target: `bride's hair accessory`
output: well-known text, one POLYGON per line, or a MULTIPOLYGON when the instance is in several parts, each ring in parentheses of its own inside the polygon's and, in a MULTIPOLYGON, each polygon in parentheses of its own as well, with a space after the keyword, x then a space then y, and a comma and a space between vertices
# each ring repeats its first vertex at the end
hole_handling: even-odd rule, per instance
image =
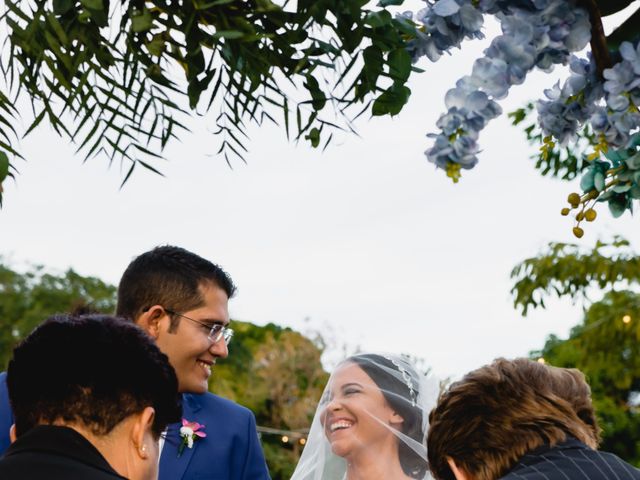
POLYGON ((382 355, 389 361, 397 368, 401 375, 409 391, 410 396, 412 404, 412 408, 416 406, 416 393, 413 381, 409 373, 396 359, 390 356, 382 355))

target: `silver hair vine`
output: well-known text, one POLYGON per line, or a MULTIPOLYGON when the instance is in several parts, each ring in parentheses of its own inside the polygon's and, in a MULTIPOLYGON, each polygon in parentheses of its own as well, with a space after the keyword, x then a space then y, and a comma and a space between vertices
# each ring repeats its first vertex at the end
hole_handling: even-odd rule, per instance
POLYGON ((404 381, 409 391, 411 399, 412 407, 416 407, 416 390, 415 392, 413 381, 408 371, 395 359, 387 355, 383 355, 386 359, 390 361, 398 370, 401 374, 404 381))

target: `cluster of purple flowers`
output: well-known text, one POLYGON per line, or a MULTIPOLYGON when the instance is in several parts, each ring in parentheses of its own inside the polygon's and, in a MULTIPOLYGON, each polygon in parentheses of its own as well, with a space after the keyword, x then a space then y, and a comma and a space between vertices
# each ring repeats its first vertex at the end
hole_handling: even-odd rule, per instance
MULTIPOLYGON (((572 52, 582 50, 590 40, 590 25, 588 13, 572 1, 558 0, 440 0, 435 2, 427 0, 427 7, 416 14, 414 20, 421 23, 422 35, 410 44, 409 48, 414 59, 424 55, 434 61, 454 47, 459 47, 463 39, 482 37, 483 14, 492 14, 501 22, 502 34, 494 39, 482 58, 475 61, 471 74, 460 79, 454 88, 447 93, 445 101, 448 110, 437 122, 440 133, 428 135, 434 139, 434 145, 425 152, 429 161, 446 170, 448 175, 457 180, 461 168, 470 169, 477 163, 479 133, 489 121, 500 114, 501 110, 496 101, 506 96, 511 86, 523 83, 528 73, 535 67, 548 71, 556 64, 567 64, 572 52)), ((563 131, 571 127, 563 125, 553 125, 554 130, 563 131)))
POLYGON ((538 121, 544 133, 555 138, 563 145, 574 139, 579 128, 589 121, 593 130, 607 146, 618 149, 627 147, 633 131, 640 127, 640 113, 637 108, 640 104, 640 45, 635 47, 629 42, 623 42, 620 47, 620 60, 611 68, 603 71, 604 82, 597 76, 594 60, 571 58, 571 75, 560 89, 559 84, 544 92, 548 100, 542 100, 537 103, 538 121))
POLYGON ((596 132, 602 133, 608 144, 615 148, 627 148, 631 139, 630 133, 640 128, 640 113, 637 109, 640 105, 640 42, 635 46, 629 42, 622 42, 619 51, 622 59, 612 67, 602 72, 605 79, 603 87, 606 106, 599 106, 591 118, 591 124, 596 132))
POLYGON ((413 15, 409 12, 403 14, 421 25, 419 29, 417 38, 408 44, 408 49, 414 61, 426 55, 433 62, 437 61, 442 55, 453 47, 459 47, 464 39, 483 38, 481 30, 484 22, 482 12, 472 4, 471 0, 440 0, 436 2, 426 0, 427 6, 413 15))
POLYGON ((563 145, 576 138, 579 128, 588 123, 598 139, 594 160, 603 152, 605 159, 593 161, 581 180, 581 187, 585 192, 598 191, 598 200, 608 202, 611 211, 616 217, 631 207, 631 200, 640 198, 640 110, 640 43, 634 46, 631 42, 623 42, 619 49, 620 57, 613 67, 603 70, 604 80, 597 75, 595 63, 591 60, 571 58, 571 74, 562 87, 558 85, 544 93, 548 99, 537 102, 538 121, 544 134, 554 138, 563 145), (610 182, 604 182, 608 176, 610 182))
POLYGON ((577 132, 582 125, 591 118, 597 108, 597 103, 604 93, 602 82, 598 78, 595 62, 591 59, 582 59, 572 56, 570 60, 570 75, 561 88, 558 83, 552 88, 544 91, 546 100, 537 101, 538 122, 545 135, 554 137, 562 146, 566 145, 569 141, 574 140, 577 132))

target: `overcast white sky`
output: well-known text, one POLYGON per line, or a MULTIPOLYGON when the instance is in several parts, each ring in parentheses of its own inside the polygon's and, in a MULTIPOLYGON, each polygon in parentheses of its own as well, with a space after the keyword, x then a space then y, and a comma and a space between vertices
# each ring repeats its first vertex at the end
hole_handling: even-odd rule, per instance
MULTIPOLYGON (((291 145, 276 127, 252 128, 247 166, 237 161, 231 170, 222 159, 205 155, 216 151, 219 144, 202 123, 166 152, 169 161, 161 166, 165 178, 141 171, 120 191, 121 172, 99 159, 84 164, 69 145, 44 128, 22 141, 28 162, 21 164, 17 182, 6 183, 4 208, 0 212, 0 253, 18 266, 30 261, 58 270, 69 268, 115 283, 132 257, 159 244, 178 244, 222 265, 239 285, 239 295, 231 302, 232 318, 262 324, 272 322, 301 330, 320 329, 331 339, 365 349, 408 353, 422 357, 441 375, 461 374, 498 356, 518 356, 542 346, 549 332, 564 335, 581 318, 581 307, 562 302, 523 318, 511 307, 509 272, 516 263, 541 251, 548 241, 573 241, 570 221, 558 214, 576 185, 539 177, 528 158, 535 149, 526 144, 522 132, 510 126, 505 114, 482 133, 480 163, 455 186, 422 155, 429 143, 424 134, 435 130, 435 122, 444 108, 444 93, 465 73, 487 43, 475 42, 436 64, 420 64, 428 71, 413 78, 410 103, 396 119, 378 118, 358 122, 360 137, 345 137, 322 153, 303 144, 291 145)), ((637 221, 628 215, 614 221, 603 206, 597 221, 585 229, 584 245, 619 232, 633 241, 637 221)), ((536 74, 501 103, 506 113, 539 96, 559 75, 536 74)))

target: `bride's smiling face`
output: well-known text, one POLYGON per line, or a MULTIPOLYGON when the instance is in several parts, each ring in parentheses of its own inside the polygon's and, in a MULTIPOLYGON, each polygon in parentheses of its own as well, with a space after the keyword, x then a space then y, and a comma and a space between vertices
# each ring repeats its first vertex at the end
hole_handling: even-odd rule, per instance
POLYGON ((333 453, 342 457, 349 457, 355 454, 364 447, 371 448, 386 442, 394 443, 396 439, 391 429, 398 429, 403 419, 391 409, 378 386, 359 366, 353 363, 345 363, 337 368, 331 376, 327 390, 328 396, 321 420, 325 434, 331 446, 333 453))

